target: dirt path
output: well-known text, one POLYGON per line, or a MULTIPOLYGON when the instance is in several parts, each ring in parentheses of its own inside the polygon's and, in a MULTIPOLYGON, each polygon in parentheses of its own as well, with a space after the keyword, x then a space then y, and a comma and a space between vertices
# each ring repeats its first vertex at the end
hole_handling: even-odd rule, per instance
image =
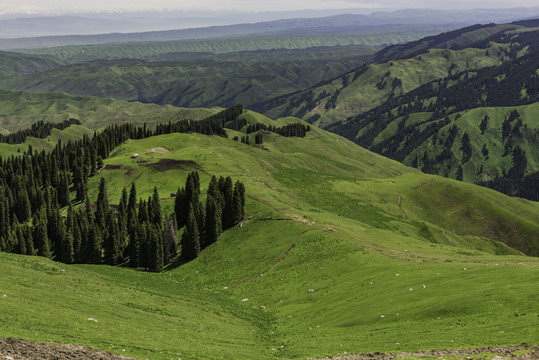
POLYGON ((347 355, 330 358, 334 360, 393 360, 406 359, 410 357, 414 357, 430 359, 434 358, 443 359, 447 356, 452 356, 451 360, 463 360, 470 359, 471 355, 475 359, 504 360, 535 360, 539 359, 539 346, 509 346, 507 347, 489 347, 469 349, 459 350, 435 350, 419 352, 405 352, 397 354, 390 354, 378 353, 359 355, 347 355), (514 354, 518 351, 525 351, 525 354, 514 354), (486 353, 479 358, 474 355, 486 353))
POLYGON ((310 231, 313 231, 311 229, 307 230, 306 230, 299 234, 294 238, 293 243, 283 255, 271 266, 266 270, 258 275, 254 275, 241 281, 233 286, 232 287, 232 288, 236 288, 242 285, 251 280, 264 275, 275 268, 278 264, 282 262, 287 255, 295 248, 295 241, 301 236, 310 231))
POLYGON ((240 222, 239 226, 242 227, 243 227, 243 225, 247 223, 255 217, 261 214, 263 212, 258 212, 257 214, 253 215, 246 219, 240 222))
POLYGON ((7 338, 0 338, 0 360, 61 360, 66 359, 89 360, 135 360, 123 356, 93 349, 83 346, 65 344, 47 343, 40 343, 23 340, 7 338))
POLYGON ((406 214, 403 210, 401 206, 402 204, 402 196, 399 195, 398 198, 398 202, 397 204, 401 212, 404 219, 407 219, 407 215, 406 214))
POLYGON ((432 182, 435 180, 431 178, 431 179, 428 180, 414 187, 413 188, 413 189, 417 189, 427 184, 428 183, 432 182))

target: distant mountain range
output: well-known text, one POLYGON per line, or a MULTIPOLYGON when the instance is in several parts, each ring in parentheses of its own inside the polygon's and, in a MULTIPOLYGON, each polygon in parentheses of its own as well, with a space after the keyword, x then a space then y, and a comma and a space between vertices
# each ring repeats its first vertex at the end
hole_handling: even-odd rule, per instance
POLYGON ((255 16, 246 18, 236 17, 229 20, 226 15, 222 17, 195 17, 173 15, 169 17, 158 17, 154 15, 135 17, 118 16, 114 17, 64 16, 42 17, 26 17, 0 20, 0 46, 1 50, 71 45, 98 44, 115 42, 160 41, 190 39, 200 39, 261 34, 290 34, 310 32, 325 32, 340 31, 360 33, 368 33, 392 30, 386 26, 419 25, 452 25, 453 29, 477 23, 494 22, 500 23, 533 17, 539 13, 539 8, 521 8, 516 9, 443 10, 413 9, 388 12, 377 12, 367 15, 348 13, 317 18, 303 17, 257 22, 260 17, 255 16), (168 29, 173 30, 134 32, 134 29, 168 29), (234 25, 228 25, 233 19, 243 23, 234 25), (218 26, 199 27, 214 24, 218 26), (39 35, 39 42, 34 38, 39 35))

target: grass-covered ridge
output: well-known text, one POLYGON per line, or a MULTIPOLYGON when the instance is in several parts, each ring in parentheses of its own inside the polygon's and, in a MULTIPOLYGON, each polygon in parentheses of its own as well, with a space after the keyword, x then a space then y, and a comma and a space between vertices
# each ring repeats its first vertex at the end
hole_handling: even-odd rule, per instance
MULTIPOLYGON (((141 358, 254 359, 321 357, 346 353, 411 350, 528 343, 538 344, 536 303, 539 262, 504 244, 520 247, 525 243, 537 250, 539 210, 537 203, 510 198, 494 191, 422 173, 372 153, 336 135, 312 127, 305 138, 286 138, 265 132, 262 147, 246 145, 230 139, 242 132, 229 130, 229 139, 195 134, 171 134, 129 141, 116 148, 105 163, 112 166, 90 180, 90 198, 95 200, 101 176, 108 180, 111 203, 118 203, 121 189, 135 181, 140 198, 148 196, 157 185, 165 212, 171 211, 173 199, 167 199, 193 168, 153 166, 163 161, 192 161, 198 166, 203 192, 213 174, 241 179, 247 186, 247 222, 228 231, 196 260, 156 275, 119 267, 58 264, 45 259, 1 254, 0 292, 8 297, 1 297, 0 336, 77 343, 141 358), (139 153, 141 162, 130 158, 133 153, 139 153)), ((276 122, 254 113, 245 113, 247 121, 279 126, 298 120, 284 118, 276 122)))
POLYGON ((98 129, 114 123, 132 122, 137 125, 145 123, 152 124, 185 119, 201 119, 219 111, 219 108, 207 109, 186 109, 169 106, 161 106, 153 104, 147 104, 92 97, 72 96, 62 93, 40 93, 36 94, 23 91, 0 90, 0 128, 13 132, 19 130, 27 128, 38 121, 59 122, 74 118, 81 121, 84 126, 91 129, 98 129))

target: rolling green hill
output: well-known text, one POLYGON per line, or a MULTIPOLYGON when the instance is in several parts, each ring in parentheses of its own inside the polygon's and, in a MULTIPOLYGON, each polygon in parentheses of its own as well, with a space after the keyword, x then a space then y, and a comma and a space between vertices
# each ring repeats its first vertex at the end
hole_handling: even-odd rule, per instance
MULTIPOLYGON (((313 127, 304 138, 283 137, 264 131, 262 146, 250 146, 231 139, 244 132, 228 130, 229 138, 177 133, 124 142, 105 161, 106 169, 89 180, 89 195, 94 201, 101 176, 108 180, 111 203, 119 202, 121 188, 135 182, 139 197, 148 197, 155 185, 161 194, 164 213, 170 214, 174 200, 167 196, 183 183, 190 170, 199 169, 203 193, 212 175, 231 176, 247 184, 246 221, 223 234, 218 242, 205 249, 199 258, 158 274, 102 265, 65 265, 42 258, 0 254, 1 290, 0 335, 81 344, 143 359, 238 359, 311 358, 378 351, 389 352, 438 348, 464 348, 488 345, 539 344, 536 283, 539 277, 539 261, 530 255, 539 255, 539 203, 512 198, 488 189, 432 175, 428 175, 368 151, 339 136, 313 127), (139 160, 131 159, 132 153, 140 154, 139 160)), ((248 111, 242 115, 249 122, 262 122, 279 126, 299 120, 291 118, 272 120, 248 111)))
POLYGON ((205 109, 186 109, 169 106, 161 106, 153 104, 144 104, 136 102, 129 102, 91 97, 72 96, 61 93, 47 93, 37 94, 21 91, 0 90, 0 128, 11 132, 29 127, 34 123, 38 121, 60 122, 73 118, 80 120, 83 125, 91 129, 98 129, 114 123, 132 122, 138 125, 145 123, 152 124, 189 118, 194 119, 200 119, 219 111, 219 108, 205 109))
POLYGON ((197 54, 187 57, 185 53, 177 54, 167 54, 168 59, 183 58, 181 61, 153 62, 138 60, 97 61, 56 68, 49 71, 37 72, 23 76, 12 76, 0 81, 0 87, 38 92, 62 91, 74 95, 108 97, 122 100, 169 104, 182 107, 191 107, 232 106, 239 102, 246 106, 265 101, 275 96, 299 90, 349 71, 370 60, 377 48, 373 47, 355 46, 353 47, 321 48, 315 49, 311 52, 300 50, 279 50, 216 55, 210 54, 197 54))

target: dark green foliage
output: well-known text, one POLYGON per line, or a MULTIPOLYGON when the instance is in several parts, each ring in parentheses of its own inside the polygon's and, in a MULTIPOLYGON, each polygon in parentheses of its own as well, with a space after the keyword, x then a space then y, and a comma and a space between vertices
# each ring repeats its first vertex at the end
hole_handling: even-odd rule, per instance
POLYGON ((464 134, 461 141, 462 142, 461 149, 463 155, 462 159, 462 163, 469 161, 472 155, 472 145, 471 145, 469 137, 467 133, 464 133, 464 134))
POLYGON ((162 272, 164 265, 163 242, 163 238, 159 227, 152 224, 148 224, 147 229, 147 243, 148 257, 147 266, 148 270, 155 272, 162 272))
POLYGON ((222 223, 221 206, 216 198, 208 193, 206 204, 205 231, 205 239, 204 246, 208 246, 216 242, 219 236, 222 231, 222 223))
MULTIPOLYGON (((45 138, 51 134, 52 129, 57 129, 62 130, 74 124, 80 125, 81 123, 76 119, 70 119, 60 123, 53 123, 49 122, 39 121, 35 123, 28 129, 22 130, 12 133, 6 135, 0 134, 0 143, 18 144, 22 144, 26 141, 27 137, 45 138)), ((33 153, 30 149, 29 154, 33 153)))
POLYGON ((190 260, 194 259, 199 256, 201 250, 200 245, 200 236, 193 209, 192 204, 189 204, 187 222, 184 231, 182 235, 181 244, 182 249, 181 256, 186 260, 190 260))
POLYGON ((482 120, 479 127, 481 131, 481 135, 484 135, 484 133, 486 130, 488 126, 488 122, 489 118, 487 115, 485 115, 482 120))
POLYGON ((171 263, 174 260, 178 253, 177 228, 176 220, 174 216, 166 219, 164 224, 162 237, 163 241, 163 259, 165 264, 171 263))

